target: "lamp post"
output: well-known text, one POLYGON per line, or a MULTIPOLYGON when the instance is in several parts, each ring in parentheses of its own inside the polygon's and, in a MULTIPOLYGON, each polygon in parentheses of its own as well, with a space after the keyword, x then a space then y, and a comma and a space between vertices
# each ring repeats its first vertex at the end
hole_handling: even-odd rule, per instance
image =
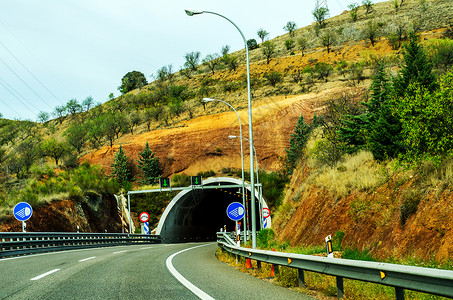
MULTIPOLYGON (((203 98, 203 102, 211 102, 215 101, 223 103, 229 106, 236 114, 238 118, 239 124, 240 133, 241 141, 241 157, 242 177, 242 196, 244 208, 245 208, 245 186, 244 165, 243 150, 242 135, 242 131, 241 120, 239 115, 235 108, 227 102, 222 100, 215 99, 209 98, 203 98)), ((247 238, 246 231, 246 225, 244 221, 244 246, 246 243, 247 238)))
MULTIPOLYGON (((250 75, 249 56, 249 52, 246 38, 242 32, 236 24, 226 17, 220 14, 214 12, 206 11, 188 10, 184 10, 188 16, 192 16, 205 13, 210 14, 216 15, 226 20, 232 24, 239 32, 243 40, 245 46, 246 52, 247 79, 248 99, 249 130, 250 149, 250 153, 253 153, 253 139, 252 116, 251 98, 250 75)), ((251 172, 251 207, 252 229, 252 248, 255 249, 256 247, 256 229, 255 206, 255 187, 254 172, 251 172)), ((250 155, 250 170, 254 170, 254 162, 253 155, 250 155)))
MULTIPOLYGON (((259 197, 258 201, 259 205, 260 225, 260 229, 263 229, 263 225, 262 210, 263 206, 262 205, 262 187, 259 187, 259 197)), ((255 162, 256 182, 258 186, 259 184, 259 172, 257 156, 256 148, 253 146, 254 153, 255 157, 255 162)), ((237 137, 239 136, 230 135, 229 134, 229 139, 239 138, 237 137)), ((250 144, 250 140, 244 137, 238 137, 242 140, 243 139, 249 142, 250 144)))

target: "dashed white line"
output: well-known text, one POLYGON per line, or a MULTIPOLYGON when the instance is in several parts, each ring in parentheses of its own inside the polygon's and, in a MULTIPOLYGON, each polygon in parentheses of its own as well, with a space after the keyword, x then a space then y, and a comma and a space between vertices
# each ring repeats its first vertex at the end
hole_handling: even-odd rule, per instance
POLYGON ((55 269, 50 271, 35 277, 29 280, 35 281, 36 280, 42 279, 42 278, 47 276, 60 270, 61 269, 55 269))
POLYGON ((166 261, 166 265, 171 274, 182 284, 187 288, 193 293, 201 299, 205 300, 214 300, 214 298, 213 298, 203 291, 194 285, 185 278, 176 270, 172 264, 172 259, 177 255, 186 251, 205 246, 209 245, 210 244, 205 244, 199 246, 188 248, 181 251, 175 253, 168 257, 166 261))
POLYGON ((96 258, 94 255, 93 257, 89 257, 84 259, 79 260, 79 262, 83 262, 96 258))
POLYGON ((143 250, 146 249, 151 249, 155 247, 144 247, 139 249, 143 250))
POLYGON ((117 254, 126 252, 129 250, 123 250, 121 251, 113 252, 113 254, 117 254))

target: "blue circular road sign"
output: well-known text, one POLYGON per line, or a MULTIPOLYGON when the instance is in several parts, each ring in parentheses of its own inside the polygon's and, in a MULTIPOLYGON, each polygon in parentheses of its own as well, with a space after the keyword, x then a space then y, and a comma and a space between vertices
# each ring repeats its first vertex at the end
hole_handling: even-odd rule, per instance
POLYGON ((28 203, 24 202, 19 202, 21 203, 16 204, 13 211, 14 213, 15 218, 20 221, 26 221, 31 217, 32 213, 32 208, 28 203))
POLYGON ((244 207, 241 203, 237 202, 232 202, 227 208, 227 214, 230 219, 234 221, 238 221, 242 219, 244 217, 245 211, 244 207))

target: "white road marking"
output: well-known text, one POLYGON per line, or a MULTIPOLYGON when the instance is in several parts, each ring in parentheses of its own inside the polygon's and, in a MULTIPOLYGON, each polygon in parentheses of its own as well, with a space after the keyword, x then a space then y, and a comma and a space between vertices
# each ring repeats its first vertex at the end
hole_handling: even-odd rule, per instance
POLYGON ((126 252, 129 250, 123 250, 121 251, 113 252, 113 254, 117 254, 126 252))
POLYGON ((185 249, 181 251, 177 252, 173 254, 167 258, 166 263, 167 268, 170 272, 176 279, 193 293, 201 299, 206 300, 214 300, 214 298, 213 298, 197 287, 190 282, 185 278, 176 270, 172 264, 172 259, 177 255, 186 251, 205 246, 209 245, 210 244, 205 244, 203 245, 197 246, 190 248, 185 249))
POLYGON ((144 247, 139 249, 143 250, 146 249, 151 249, 155 247, 144 247))
POLYGON ((51 274, 56 272, 60 270, 61 269, 55 269, 50 271, 35 277, 29 280, 35 281, 33 280, 38 280, 51 274))
POLYGON ((94 255, 93 257, 91 257, 79 260, 79 262, 82 262, 90 260, 96 258, 94 255))
MULTIPOLYGON (((35 254, 25 255, 13 257, 3 258, 0 259, 0 263, 10 260, 23 259, 30 258, 28 257, 42 256, 49 255, 64 254, 74 252, 88 251, 97 250, 103 250, 106 248, 104 247, 100 247, 96 248, 79 249, 71 250, 66 250, 51 252, 35 254)), ((126 247, 130 247, 128 246, 115 246, 114 247, 119 248, 126 247)))

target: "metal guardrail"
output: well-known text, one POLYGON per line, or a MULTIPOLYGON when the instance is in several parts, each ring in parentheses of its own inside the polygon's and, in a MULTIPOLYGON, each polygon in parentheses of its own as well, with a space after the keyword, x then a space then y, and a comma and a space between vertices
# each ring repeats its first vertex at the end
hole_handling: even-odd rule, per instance
POLYGON ((124 245, 128 245, 138 243, 161 243, 161 238, 157 235, 124 234, 118 233, 76 233, 40 232, 24 233, 0 232, 0 257, 37 253, 56 251, 97 247, 124 245))
POLYGON ((306 255, 261 250, 238 247, 233 244, 224 236, 225 232, 218 232, 217 235, 219 246, 230 253, 270 264, 285 266, 298 269, 299 281, 304 286, 304 271, 309 271, 334 276, 336 277, 337 289, 337 294, 338 298, 344 297, 343 278, 357 280, 390 286, 395 288, 395 293, 396 299, 404 299, 404 289, 412 290, 447 297, 453 297, 453 271, 420 267, 409 266, 385 263, 363 261, 306 255))

